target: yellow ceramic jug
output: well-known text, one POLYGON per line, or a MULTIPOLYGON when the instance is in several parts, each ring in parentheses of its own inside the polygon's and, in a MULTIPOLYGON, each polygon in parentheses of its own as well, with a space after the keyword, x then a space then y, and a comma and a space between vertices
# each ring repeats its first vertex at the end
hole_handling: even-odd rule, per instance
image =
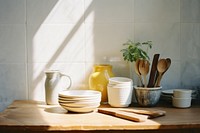
POLYGON ((90 75, 89 80, 89 88, 93 90, 100 91, 102 95, 101 102, 102 103, 107 103, 108 101, 107 90, 107 86, 109 78, 114 76, 114 74, 112 72, 112 66, 110 65, 105 64, 101 64, 99 65, 94 65, 93 68, 93 73, 90 75))

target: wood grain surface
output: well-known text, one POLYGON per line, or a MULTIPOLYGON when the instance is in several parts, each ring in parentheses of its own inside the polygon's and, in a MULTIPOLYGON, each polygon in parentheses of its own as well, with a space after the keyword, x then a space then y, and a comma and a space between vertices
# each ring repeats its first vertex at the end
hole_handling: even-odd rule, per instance
MULTIPOLYGON (((52 105, 54 106, 47 105, 43 102, 31 101, 25 101, 14 101, 7 109, 0 113, 0 132, 7 131, 11 131, 18 132, 25 131, 30 132, 39 131, 43 132, 50 131, 69 131, 73 132, 78 131, 109 131, 119 131, 123 130, 127 131, 131 130, 140 131, 146 130, 153 131, 158 131, 166 129, 166 130, 191 131, 200 132, 200 106, 192 106, 191 108, 183 109, 174 108, 170 106, 156 107, 151 108, 131 107, 127 109, 141 109, 149 111, 158 110, 162 110, 166 112, 166 116, 159 117, 152 119, 148 119, 143 122, 136 122, 119 118, 104 114, 100 113, 96 110, 92 112, 88 113, 75 113, 69 112, 58 105, 52 105)), ((98 108, 107 109, 112 108, 108 105, 103 105, 98 108)), ((125 109, 127 108, 113 108, 114 110, 125 109)))

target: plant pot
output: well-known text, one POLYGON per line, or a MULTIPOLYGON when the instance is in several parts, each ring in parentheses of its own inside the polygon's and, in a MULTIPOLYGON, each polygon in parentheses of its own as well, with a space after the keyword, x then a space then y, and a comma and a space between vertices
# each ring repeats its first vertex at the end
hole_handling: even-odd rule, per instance
POLYGON ((140 87, 134 86, 135 95, 137 102, 140 106, 146 107, 150 107, 155 106, 158 102, 160 98, 161 92, 161 88, 163 87, 156 87, 152 88, 140 87))

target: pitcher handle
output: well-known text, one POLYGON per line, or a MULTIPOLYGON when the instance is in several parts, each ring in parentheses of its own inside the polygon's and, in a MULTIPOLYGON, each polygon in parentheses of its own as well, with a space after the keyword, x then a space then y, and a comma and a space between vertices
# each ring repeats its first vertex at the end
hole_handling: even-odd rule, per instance
POLYGON ((62 77, 63 76, 64 76, 68 78, 70 82, 69 86, 67 87, 70 88, 72 84, 72 82, 71 77, 65 74, 60 73, 62 77))

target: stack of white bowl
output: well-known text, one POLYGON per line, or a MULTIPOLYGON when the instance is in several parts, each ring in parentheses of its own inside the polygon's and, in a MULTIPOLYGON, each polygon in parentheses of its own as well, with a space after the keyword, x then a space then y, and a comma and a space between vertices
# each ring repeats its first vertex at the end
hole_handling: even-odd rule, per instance
POLYGON ((133 84, 132 79, 124 77, 111 77, 113 78, 109 78, 109 82, 107 86, 108 96, 108 103, 113 107, 127 107, 131 104, 132 100, 133 84))
POLYGON ((87 90, 67 90, 59 93, 58 101, 61 106, 65 109, 72 112, 76 112, 80 113, 91 112, 95 109, 100 105, 101 97, 101 93, 99 91, 87 90))
POLYGON ((177 89, 173 90, 173 92, 172 103, 174 107, 183 108, 187 108, 191 106, 192 94, 192 90, 180 89, 177 89))

